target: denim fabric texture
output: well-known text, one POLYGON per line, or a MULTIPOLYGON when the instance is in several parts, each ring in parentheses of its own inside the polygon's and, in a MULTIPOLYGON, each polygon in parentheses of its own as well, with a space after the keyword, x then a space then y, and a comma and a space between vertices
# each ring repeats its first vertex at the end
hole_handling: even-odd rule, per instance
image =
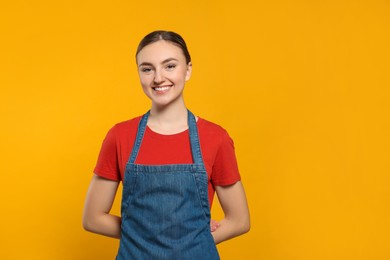
POLYGON ((134 146, 126 166, 123 188, 121 213, 122 217, 121 236, 117 260, 140 259, 195 260, 193 259, 212 260, 220 259, 210 231, 210 212, 208 198, 208 179, 202 156, 195 117, 189 110, 188 117, 189 135, 193 159, 193 164, 147 165, 135 164, 145 131, 150 111, 144 115, 139 123, 137 135, 134 146))

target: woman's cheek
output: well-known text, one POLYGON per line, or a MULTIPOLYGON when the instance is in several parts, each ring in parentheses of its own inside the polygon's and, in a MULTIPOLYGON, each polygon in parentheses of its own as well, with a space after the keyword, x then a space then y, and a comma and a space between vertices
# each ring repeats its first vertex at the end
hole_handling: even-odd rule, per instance
POLYGON ((143 78, 141 78, 140 81, 142 88, 146 90, 149 86, 149 81, 147 79, 143 78))

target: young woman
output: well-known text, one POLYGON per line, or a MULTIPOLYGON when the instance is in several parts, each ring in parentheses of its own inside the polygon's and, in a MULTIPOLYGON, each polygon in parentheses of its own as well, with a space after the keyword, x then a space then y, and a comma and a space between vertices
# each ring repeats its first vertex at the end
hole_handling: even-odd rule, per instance
POLYGON ((83 218, 83 225, 86 230, 100 234, 121 239, 117 259, 219 259, 216 244, 247 232, 250 227, 249 213, 244 189, 240 179, 232 140, 223 128, 204 119, 195 116, 186 108, 183 97, 185 82, 190 79, 192 70, 191 58, 183 38, 174 32, 164 31, 155 31, 144 37, 137 48, 136 59, 140 81, 144 92, 151 100, 151 109, 144 115, 115 125, 108 133, 103 143, 86 199, 83 218), (210 209, 215 191, 224 212, 224 218, 210 227, 210 209), (121 217, 109 214, 120 181, 123 181, 121 217))

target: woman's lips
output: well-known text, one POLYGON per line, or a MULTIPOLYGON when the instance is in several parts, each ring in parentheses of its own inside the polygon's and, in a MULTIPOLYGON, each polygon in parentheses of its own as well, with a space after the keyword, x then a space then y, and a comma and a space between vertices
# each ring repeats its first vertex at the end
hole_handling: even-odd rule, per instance
POLYGON ((171 87, 167 86, 163 86, 165 87, 154 87, 152 88, 156 91, 165 91, 169 89, 171 87))
POLYGON ((157 87, 152 87, 153 90, 158 94, 162 94, 168 91, 169 91, 169 89, 173 86, 159 86, 157 87))

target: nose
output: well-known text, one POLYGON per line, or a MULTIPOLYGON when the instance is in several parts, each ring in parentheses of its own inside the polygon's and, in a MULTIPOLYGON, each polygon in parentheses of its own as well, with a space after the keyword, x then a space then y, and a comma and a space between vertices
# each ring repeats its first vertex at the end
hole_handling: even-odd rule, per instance
POLYGON ((156 70, 154 76, 154 83, 157 85, 163 82, 163 77, 162 73, 158 70, 156 70))

